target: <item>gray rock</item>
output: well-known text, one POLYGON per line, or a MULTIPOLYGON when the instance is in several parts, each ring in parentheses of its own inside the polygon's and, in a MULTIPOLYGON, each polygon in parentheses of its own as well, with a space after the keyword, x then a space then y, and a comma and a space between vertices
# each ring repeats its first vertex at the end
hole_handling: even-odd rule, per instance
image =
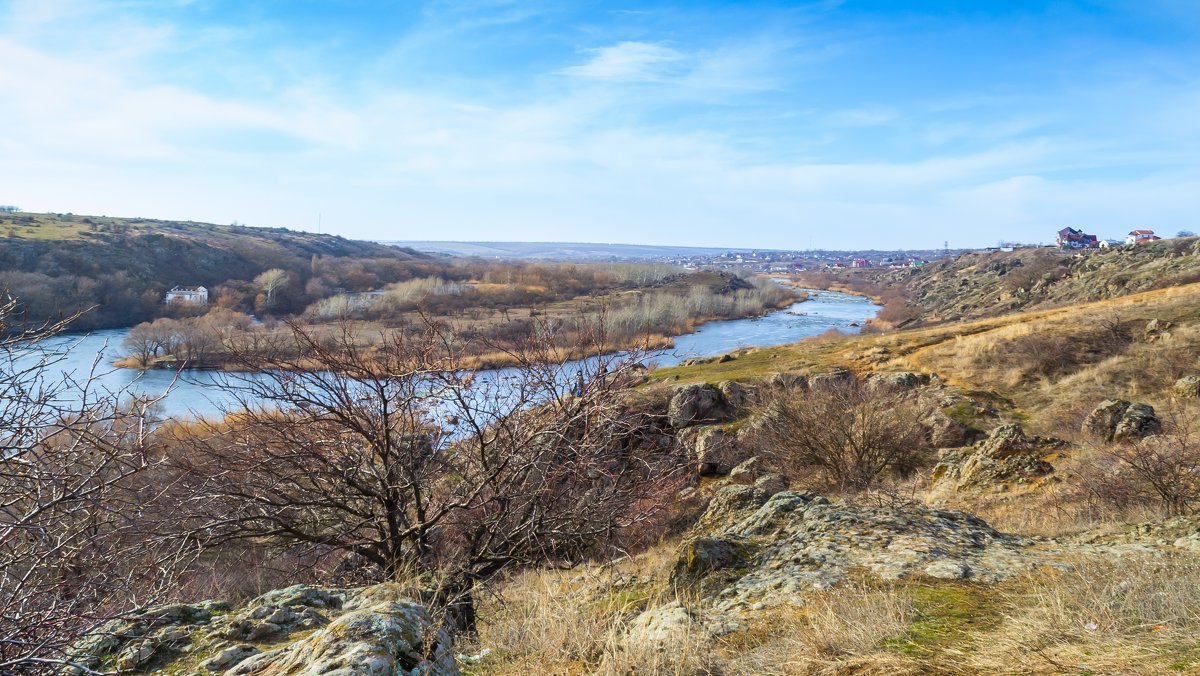
POLYGON ((1021 426, 1016 424, 1005 424, 994 429, 987 438, 973 447, 942 451, 932 475, 931 499, 937 500, 958 493, 1006 490, 1014 484, 1031 483, 1054 472, 1054 467, 1044 458, 1069 447, 1066 441, 1027 435, 1021 426))
POLYGON ((708 427, 699 428, 696 432, 682 435, 681 440, 690 445, 689 453, 700 476, 726 475, 735 467, 749 458, 751 454, 750 449, 736 437, 719 428, 708 427))
POLYGON ((757 457, 752 457, 742 462, 730 470, 729 475, 730 481, 736 484, 749 485, 754 485, 760 474, 759 461, 757 457))
POLYGON ((1187 398, 1200 398, 1200 375, 1188 375, 1179 379, 1174 383, 1173 390, 1176 396, 1187 398))
POLYGON ((694 384, 678 388, 671 398, 668 409, 668 423, 675 429, 696 425, 723 421, 728 419, 730 411, 720 390, 709 384, 694 384))
POLYGON ((842 368, 837 368, 829 372, 810 376, 808 380, 808 387, 815 390, 825 388, 833 387, 851 382, 853 379, 853 375, 848 369, 842 368))
POLYGON ((704 630, 692 611, 683 606, 679 601, 674 601, 662 606, 649 609, 641 613, 630 622, 625 643, 629 645, 651 646, 663 650, 676 649, 686 644, 688 637, 704 630))
POLYGON ((1108 400, 1103 402, 1087 416, 1082 425, 1083 431, 1106 441, 1118 442, 1139 439, 1161 432, 1161 423, 1152 406, 1142 403, 1134 403, 1124 400, 1108 400))
POLYGON ((791 372, 774 373, 767 381, 771 387, 788 391, 794 391, 807 389, 808 385, 808 378, 803 374, 791 372))
POLYGON ((444 630, 434 628, 433 620, 423 606, 409 602, 397 601, 346 612, 325 628, 287 646, 255 655, 237 665, 228 672, 238 676, 261 674, 289 674, 295 676, 315 676, 329 673, 370 676, 393 676, 404 672, 439 676, 459 673, 449 637, 444 630))
POLYGON ((970 573, 970 567, 963 562, 943 559, 935 561, 927 565, 924 569, 925 574, 940 579, 964 579, 968 577, 970 573))
POLYGON ((221 651, 216 655, 204 661, 200 665, 202 670, 214 672, 222 672, 239 664, 250 657, 259 654, 261 651, 253 646, 244 644, 229 647, 221 651))
POLYGON ((754 488, 769 496, 772 496, 788 488, 788 480, 780 474, 770 473, 759 477, 754 484, 754 488))
POLYGON ((698 591, 717 612, 742 612, 758 604, 803 603, 807 593, 837 584, 853 571, 862 571, 889 580, 916 574, 993 583, 1026 572, 1048 561, 1030 549, 1031 541, 997 532, 981 519, 958 511, 935 509, 915 504, 875 507, 836 504, 815 494, 784 491, 765 499, 745 486, 729 486, 717 492, 709 511, 681 550, 673 578, 698 591))
POLYGON ((220 672, 238 674, 401 674, 457 674, 449 637, 437 627, 423 606, 405 599, 406 589, 394 583, 354 589, 336 590, 300 585, 270 592, 249 602, 246 606, 217 616, 212 613, 230 606, 213 602, 192 605, 180 604, 149 609, 140 614, 152 620, 111 621, 95 636, 81 642, 73 654, 81 664, 94 668, 107 658, 122 669, 143 669, 154 660, 168 660, 160 668, 172 674, 188 667, 180 662, 192 655, 212 655, 198 665, 204 673, 220 672), (264 652, 247 641, 265 642, 274 649, 264 652), (170 644, 175 650, 161 651, 159 647, 170 644), (163 627, 169 617, 173 622, 163 627))
POLYGON ((727 406, 735 410, 743 410, 753 405, 757 400, 757 392, 755 388, 741 384, 735 381, 723 381, 718 384, 718 388, 722 395, 727 406))

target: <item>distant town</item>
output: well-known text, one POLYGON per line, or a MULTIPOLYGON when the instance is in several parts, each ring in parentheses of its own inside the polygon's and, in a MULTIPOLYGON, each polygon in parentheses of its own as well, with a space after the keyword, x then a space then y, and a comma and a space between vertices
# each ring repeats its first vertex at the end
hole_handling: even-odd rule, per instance
MULTIPOLYGON (((938 249, 837 251, 827 250, 726 249, 615 244, 492 242, 430 242, 398 241, 385 243, 411 247, 418 250, 449 255, 462 255, 498 259, 531 259, 551 261, 625 262, 632 261, 673 265, 689 270, 709 269, 782 274, 829 268, 916 268, 935 260, 981 249, 951 248, 948 242, 938 249)), ((1163 239, 1151 229, 1134 229, 1120 239, 1105 239, 1068 226, 1058 231, 1051 244, 1006 242, 982 249, 986 251, 1010 251, 1029 248, 1057 248, 1067 250, 1101 250, 1115 247, 1134 246, 1163 239)), ((1184 230, 1176 233, 1177 237, 1193 236, 1193 232, 1184 230)))

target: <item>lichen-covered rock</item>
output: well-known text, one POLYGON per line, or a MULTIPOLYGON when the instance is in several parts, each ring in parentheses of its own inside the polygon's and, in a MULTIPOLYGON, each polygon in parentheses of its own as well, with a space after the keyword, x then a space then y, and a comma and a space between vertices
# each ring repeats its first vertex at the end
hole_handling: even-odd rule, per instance
POLYGON ((950 417, 937 408, 930 408, 921 419, 922 425, 928 430, 930 442, 934 448, 955 448, 965 446, 972 437, 972 431, 970 427, 950 417))
POLYGON ((228 673, 237 676, 314 676, 334 673, 370 676, 392 676, 396 674, 421 674, 438 675, 458 673, 449 639, 444 630, 435 628, 432 618, 423 606, 412 602, 398 601, 383 603, 345 613, 323 629, 286 646, 254 655, 237 664, 228 673))
POLYGON ((754 482, 754 488, 766 495, 771 496, 788 488, 788 481, 784 476, 773 473, 769 473, 761 476, 754 482))
POLYGON ((1144 329, 1145 338, 1150 341, 1167 339, 1171 336, 1169 332, 1174 326, 1172 322, 1155 318, 1148 321, 1144 329))
POLYGON ((697 619, 695 613, 684 606, 677 600, 664 605, 649 609, 641 613, 630 622, 625 641, 625 645, 648 646, 668 651, 688 644, 688 637, 706 631, 697 619))
POLYGON ((277 674, 339 673, 344 674, 457 674, 449 637, 435 626, 424 607, 405 599, 405 591, 397 585, 385 584, 357 589, 325 589, 309 585, 297 585, 265 594, 236 609, 215 601, 152 607, 130 615, 130 619, 111 621, 78 645, 71 658, 86 667, 95 668, 107 660, 126 671, 167 671, 184 673, 277 674))
POLYGON ((1134 403, 1124 400, 1108 400, 1103 402, 1087 416, 1082 425, 1083 431, 1106 441, 1125 441, 1143 438, 1161 432, 1161 423, 1152 406, 1142 403, 1134 403))
POLYGON ((1179 379, 1174 383, 1173 390, 1176 396, 1187 398, 1200 398, 1200 375, 1188 375, 1179 379))
POLYGON ((784 491, 769 497, 742 485, 720 488, 695 535, 686 540, 675 569, 674 580, 704 593, 715 610, 725 612, 780 603, 801 603, 810 591, 831 587, 856 569, 890 580, 912 575, 991 582, 1017 575, 1047 561, 1028 550, 1031 541, 1000 533, 978 518, 959 511, 935 509, 914 504, 885 507, 869 507, 837 504, 815 494, 784 491))
POLYGON ((729 408, 720 390, 709 384, 694 384, 680 387, 674 392, 668 407, 668 422, 673 428, 678 429, 694 425, 709 424, 726 420, 730 414, 729 408))
POLYGON ((1015 484, 1030 484, 1054 472, 1054 467, 1046 458, 1067 448, 1069 444, 1061 440, 1027 435, 1019 424, 1007 424, 996 427, 987 438, 973 447, 943 451, 932 475, 933 483, 930 496, 935 499, 958 493, 1008 490, 1015 484))
POLYGON ((694 579, 715 571, 731 567, 742 560, 744 547, 742 542, 733 540, 702 536, 686 540, 681 547, 681 553, 673 574, 673 579, 679 580, 694 579))
POLYGON ((868 384, 875 386, 884 386, 896 389, 913 389, 929 383, 929 378, 927 375, 910 372, 894 372, 890 373, 872 373, 867 379, 868 384))

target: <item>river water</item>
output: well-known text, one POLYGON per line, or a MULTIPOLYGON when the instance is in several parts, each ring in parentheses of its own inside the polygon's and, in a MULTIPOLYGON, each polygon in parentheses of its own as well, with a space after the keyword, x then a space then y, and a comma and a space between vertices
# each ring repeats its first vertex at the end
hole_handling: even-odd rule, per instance
MULTIPOLYGON (((95 368, 94 384, 110 391, 156 397, 171 388, 161 404, 163 416, 170 417, 217 414, 226 406, 235 404, 233 396, 224 386, 228 375, 216 372, 190 371, 178 375, 168 370, 151 370, 115 369, 108 364, 124 355, 121 346, 126 329, 99 330, 85 335, 64 335, 46 342, 59 355, 46 377, 53 379, 63 373, 79 381, 95 368)), ((873 317, 878 309, 869 299, 836 292, 810 291, 812 299, 758 318, 709 322, 693 333, 677 337, 673 349, 652 354, 652 365, 669 366, 690 358, 714 356, 745 347, 763 347, 785 344, 823 333, 832 328, 851 333, 859 331, 856 326, 873 317)))

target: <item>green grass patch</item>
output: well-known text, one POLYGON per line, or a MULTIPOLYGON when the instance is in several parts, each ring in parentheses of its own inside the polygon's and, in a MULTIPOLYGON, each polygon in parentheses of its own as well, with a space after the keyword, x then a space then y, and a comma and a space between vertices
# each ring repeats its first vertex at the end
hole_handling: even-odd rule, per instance
POLYGON ((923 659, 936 656, 951 646, 960 646, 972 636, 997 627, 1002 620, 1000 601, 995 589, 984 585, 961 583, 962 584, 915 585, 904 590, 910 595, 917 614, 916 620, 902 633, 883 642, 880 647, 906 656, 923 659))

